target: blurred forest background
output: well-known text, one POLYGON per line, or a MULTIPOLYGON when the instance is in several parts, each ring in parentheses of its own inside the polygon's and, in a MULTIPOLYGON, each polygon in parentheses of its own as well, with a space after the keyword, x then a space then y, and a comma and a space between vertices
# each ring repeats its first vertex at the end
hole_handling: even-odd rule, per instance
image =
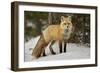
POLYGON ((28 11, 24 11, 24 24, 25 22, 24 30, 24 34, 25 42, 29 41, 31 38, 34 38, 40 35, 43 30, 47 27, 52 24, 56 25, 60 23, 60 17, 63 16, 70 16, 68 15, 72 16, 72 22, 75 29, 69 40, 69 42, 74 43, 87 44, 87 46, 90 46, 90 14, 83 14, 69 13, 65 13, 49 12, 42 12, 28 11))

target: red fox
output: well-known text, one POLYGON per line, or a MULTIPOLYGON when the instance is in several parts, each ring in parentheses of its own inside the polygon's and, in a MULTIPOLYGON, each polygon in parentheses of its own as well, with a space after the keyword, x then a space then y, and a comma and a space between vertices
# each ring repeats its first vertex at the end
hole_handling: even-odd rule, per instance
MULTIPOLYGON (((72 22, 71 18, 72 20, 71 16, 66 16, 68 17, 61 16, 61 21, 59 25, 49 25, 42 33, 42 35, 40 35, 40 39, 38 40, 37 44, 33 50, 32 54, 33 58, 38 58, 42 55, 40 54, 43 54, 44 51, 46 46, 51 42, 51 45, 49 46, 50 50, 54 55, 55 53, 52 48, 52 45, 56 42, 54 41, 59 41, 59 44, 61 44, 63 40, 65 43, 70 37, 70 36, 73 31, 72 32, 73 26, 72 22)), ((59 45, 60 49, 62 46, 63 45, 59 45)), ((61 49, 60 50, 62 53, 61 49)))

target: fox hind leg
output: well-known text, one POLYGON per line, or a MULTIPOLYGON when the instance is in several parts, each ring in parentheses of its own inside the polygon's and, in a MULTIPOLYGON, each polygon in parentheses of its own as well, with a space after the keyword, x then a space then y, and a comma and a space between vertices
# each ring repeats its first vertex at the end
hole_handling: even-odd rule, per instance
POLYGON ((44 49, 43 54, 43 56, 46 56, 45 51, 44 49))
POLYGON ((45 42, 43 35, 41 35, 34 49, 33 48, 32 56, 38 58, 39 58, 44 51, 46 46, 49 44, 45 42))
POLYGON ((52 45, 54 45, 55 41, 52 41, 49 47, 50 50, 52 54, 56 54, 53 50, 52 45))
MULTIPOLYGON (((50 51, 52 54, 56 54, 53 50, 52 46, 55 42, 56 41, 52 41, 49 47, 50 51)), ((45 51, 44 49, 43 54, 43 56, 46 56, 45 51)))

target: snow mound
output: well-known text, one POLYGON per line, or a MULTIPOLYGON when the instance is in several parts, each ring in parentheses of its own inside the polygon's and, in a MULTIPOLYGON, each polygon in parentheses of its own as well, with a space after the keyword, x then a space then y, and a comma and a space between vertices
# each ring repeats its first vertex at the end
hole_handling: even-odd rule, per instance
MULTIPOLYGON (((86 46, 82 45, 80 45, 73 43, 68 43, 66 48, 67 52, 65 53, 59 53, 59 51, 58 42, 57 42, 52 46, 53 48, 53 49, 56 53, 56 55, 52 55, 49 49, 49 47, 50 43, 45 49, 45 51, 47 56, 44 56, 37 59, 34 61, 43 61, 58 60, 66 60, 81 59, 85 59, 90 58, 90 48, 86 46)), ((40 37, 41 36, 37 36, 39 37, 33 38, 27 42, 25 44, 25 54, 24 52, 25 56, 25 60, 24 58, 25 62, 32 61, 32 55, 31 57, 32 51, 34 48, 36 44, 40 37)))

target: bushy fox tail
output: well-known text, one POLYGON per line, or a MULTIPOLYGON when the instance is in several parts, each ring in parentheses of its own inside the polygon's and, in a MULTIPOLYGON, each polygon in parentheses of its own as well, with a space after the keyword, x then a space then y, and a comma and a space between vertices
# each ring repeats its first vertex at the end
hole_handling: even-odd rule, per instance
POLYGON ((45 41, 44 37, 42 36, 44 35, 41 35, 34 49, 33 48, 32 56, 36 58, 39 58, 44 51, 46 46, 48 45, 45 41))

